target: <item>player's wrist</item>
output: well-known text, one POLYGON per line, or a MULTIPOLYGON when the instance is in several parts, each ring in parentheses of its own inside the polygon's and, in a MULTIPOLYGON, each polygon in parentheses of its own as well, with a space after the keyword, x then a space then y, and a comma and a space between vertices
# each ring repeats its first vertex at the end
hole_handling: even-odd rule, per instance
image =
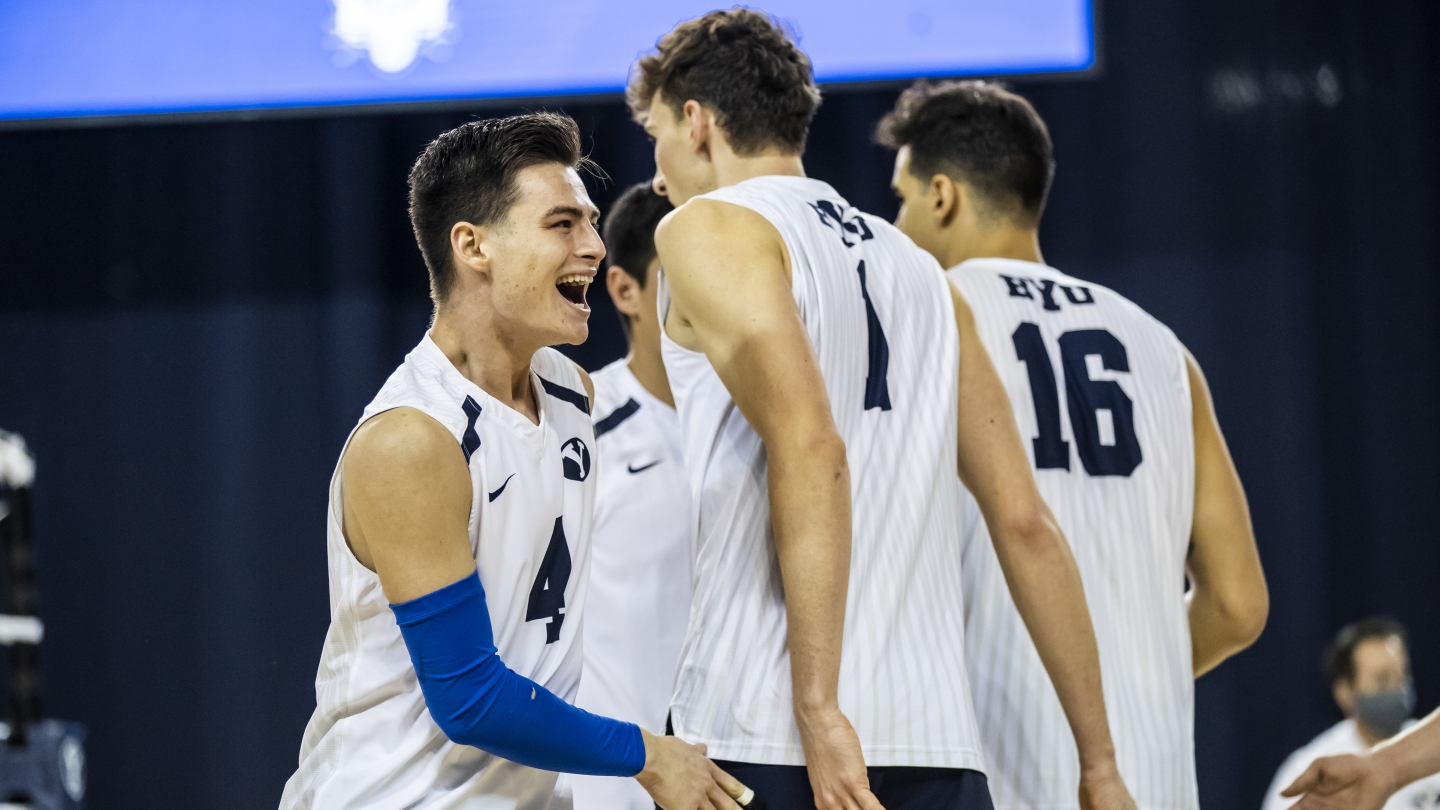
POLYGON ((839 710, 838 701, 835 697, 817 697, 795 701, 793 711, 798 724, 803 732, 808 728, 823 727, 838 718, 843 718, 843 713, 839 710))
POLYGON ((657 772, 661 758, 656 736, 642 727, 641 732, 645 755, 645 761, 641 771, 634 776, 647 791, 658 779, 657 772))
POLYGON ((1403 773, 1404 765, 1397 753, 1397 749, 1393 746, 1382 746, 1369 755, 1360 757, 1367 770, 1366 778, 1370 780, 1384 791, 1386 796, 1389 796, 1413 779, 1407 779, 1403 773))
POLYGON ((1081 754, 1081 782, 1098 783, 1120 778, 1112 744, 1107 751, 1093 752, 1088 756, 1081 754))

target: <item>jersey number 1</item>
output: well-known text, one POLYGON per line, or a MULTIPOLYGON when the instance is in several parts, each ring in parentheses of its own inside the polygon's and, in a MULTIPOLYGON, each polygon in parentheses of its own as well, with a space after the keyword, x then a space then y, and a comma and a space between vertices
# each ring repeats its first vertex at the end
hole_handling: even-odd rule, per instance
POLYGON ((528 598, 526 622, 544 619, 551 619, 546 626, 546 645, 558 641, 561 627, 563 623, 565 602, 564 594, 572 571, 572 562, 563 526, 563 517, 557 517, 552 535, 528 598))
MULTIPOLYGON (((1089 476, 1129 476, 1143 459, 1134 427, 1133 403, 1116 381, 1091 379, 1085 358, 1097 354, 1105 370, 1129 372, 1128 357, 1124 345, 1106 329, 1066 331, 1058 338, 1069 416, 1081 461, 1089 476)), ((1019 359, 1027 368, 1039 435, 1033 441, 1036 469, 1070 469, 1069 443, 1062 437, 1057 387, 1048 349, 1036 324, 1023 321, 1011 336, 1019 359)))
POLYGON ((891 403, 888 391, 888 342, 869 294, 866 279, 866 263, 861 259, 857 268, 860 282, 861 292, 866 311, 868 342, 868 367, 864 400, 864 410, 877 409, 885 411, 891 410, 891 403))

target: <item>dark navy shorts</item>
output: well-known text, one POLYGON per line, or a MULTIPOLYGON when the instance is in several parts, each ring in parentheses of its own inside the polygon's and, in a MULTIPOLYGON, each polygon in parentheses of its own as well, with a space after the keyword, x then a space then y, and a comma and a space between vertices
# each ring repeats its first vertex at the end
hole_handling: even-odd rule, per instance
MULTIPOLYGON (((994 810, 985 775, 977 771, 965 769, 889 766, 867 768, 871 789, 886 810, 994 810)), ((802 766, 753 764, 716 760, 718 766, 755 791, 757 798, 763 800, 765 810, 814 810, 815 803, 806 768, 802 766)))

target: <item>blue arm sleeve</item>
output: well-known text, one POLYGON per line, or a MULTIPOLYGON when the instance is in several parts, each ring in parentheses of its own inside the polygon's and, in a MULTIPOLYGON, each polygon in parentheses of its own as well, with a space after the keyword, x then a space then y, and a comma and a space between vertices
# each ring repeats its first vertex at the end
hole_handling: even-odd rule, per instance
POLYGON ((644 768, 645 758, 643 738, 637 725, 588 713, 569 704, 542 687, 510 670, 499 658, 478 573, 416 599, 392 606, 432 717, 449 739, 537 769, 591 775, 634 776, 644 768))

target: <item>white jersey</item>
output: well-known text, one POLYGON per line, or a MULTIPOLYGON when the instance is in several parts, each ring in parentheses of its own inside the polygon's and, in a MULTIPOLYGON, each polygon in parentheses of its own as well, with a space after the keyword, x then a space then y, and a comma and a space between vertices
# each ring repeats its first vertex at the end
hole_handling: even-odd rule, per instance
MULTIPOLYGON (((1082 579, 1098 645, 1106 703, 1121 774, 1141 810, 1193 810, 1198 807, 1193 734, 1193 679, 1184 582, 1193 511, 1194 463, 1192 411, 1184 349, 1170 330, 1117 293, 1039 264, 1003 259, 967 260, 948 273, 973 309, 978 332, 1008 392, 1040 491, 1070 543, 1082 579)), ((966 534, 963 564, 968 664, 987 755, 991 792, 997 810, 1071 808, 1078 806, 1078 753, 1057 696, 1013 603, 976 501, 965 493, 966 534)))
MULTIPOLYGON (((1280 791, 1287 787, 1305 771, 1313 761, 1321 757, 1348 754, 1360 755, 1368 752, 1369 748, 1360 734, 1353 720, 1346 719, 1331 727, 1288 757, 1277 772, 1264 801, 1262 810, 1284 810, 1295 804, 1299 799, 1280 797, 1280 791)), ((1440 775, 1433 775, 1406 785, 1391 796, 1383 806, 1383 810, 1435 810, 1440 807, 1440 775)), ((1404 727, 1412 726, 1415 721, 1408 721, 1404 727)))
MULTIPOLYGON (((556 351, 544 348, 532 358, 531 379, 539 406, 540 425, 498 401, 462 375, 427 335, 389 378, 360 421, 397 407, 416 408, 449 429, 468 462, 472 483, 469 534, 500 657, 510 669, 573 702, 582 669, 580 634, 586 593, 595 478, 592 473, 594 434, 582 377, 575 366, 556 351)), ((316 680, 317 706, 304 734, 298 769, 286 785, 280 808, 506 808, 542 810, 550 808, 556 776, 450 741, 430 717, 406 647, 377 576, 354 559, 343 533, 343 467, 336 465, 327 513, 331 619, 316 680)))
MULTIPOLYGON (((635 723, 656 734, 663 734, 690 608, 694 526, 680 445, 679 426, 675 410, 649 393, 622 359, 594 373, 598 485, 584 635, 584 675, 576 705, 595 713, 635 723)), ((655 802, 633 778, 571 775, 575 810, 653 810, 655 802)))
MULTIPOLYGON (((984 769, 963 659, 963 613, 958 595, 960 486, 956 472, 958 337, 950 289, 937 262, 887 222, 853 209, 826 183, 807 178, 766 176, 714 191, 705 197, 755 210, 778 230, 791 261, 793 295, 817 359, 839 433, 845 442, 852 486, 852 555, 839 682, 839 706, 855 727, 868 765, 984 769)), ((687 350, 665 338, 665 363, 679 409, 686 461, 698 514, 696 591, 672 712, 677 736, 706 744, 713 758, 767 764, 805 764, 793 713, 783 590, 770 520, 765 449, 704 355, 687 350)))

